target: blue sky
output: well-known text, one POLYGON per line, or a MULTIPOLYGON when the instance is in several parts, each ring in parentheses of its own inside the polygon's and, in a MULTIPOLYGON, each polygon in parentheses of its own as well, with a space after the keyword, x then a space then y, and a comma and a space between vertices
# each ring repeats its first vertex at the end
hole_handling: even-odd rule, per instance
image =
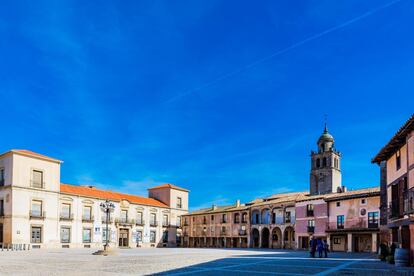
POLYGON ((414 90, 414 2, 409 0, 393 1, 323 0, 313 1, 209 1, 12 1, 2 4, 0 12, 0 86, 2 129, 1 149, 21 148, 28 149, 64 160, 61 173, 63 182, 75 184, 93 184, 103 188, 144 195, 149 187, 165 181, 191 189, 190 208, 232 203, 237 199, 244 201, 278 192, 308 190, 310 155, 323 128, 324 114, 328 114, 328 126, 336 141, 336 147, 342 152, 343 183, 353 189, 378 185, 379 169, 369 161, 413 112, 414 90))

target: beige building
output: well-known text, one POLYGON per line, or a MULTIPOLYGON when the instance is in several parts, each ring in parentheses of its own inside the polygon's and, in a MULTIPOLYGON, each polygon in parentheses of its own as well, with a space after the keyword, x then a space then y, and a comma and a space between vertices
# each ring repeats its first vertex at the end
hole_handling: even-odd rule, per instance
POLYGON ((63 161, 25 150, 12 150, 0 155, 0 244, 30 244, 33 248, 86 247, 100 247, 106 240, 106 214, 100 209, 100 204, 106 200, 113 202, 115 207, 110 215, 108 233, 111 246, 116 247, 154 247, 179 245, 181 241, 180 217, 188 211, 188 190, 169 184, 163 185, 149 189, 149 197, 143 197, 96 189, 91 186, 77 186, 60 183, 60 166, 63 161))
POLYGON ((379 220, 380 192, 379 187, 376 187, 328 195, 324 198, 328 206, 328 222, 326 227, 327 239, 329 241, 331 250, 336 251, 359 252, 376 252, 378 248, 379 220))

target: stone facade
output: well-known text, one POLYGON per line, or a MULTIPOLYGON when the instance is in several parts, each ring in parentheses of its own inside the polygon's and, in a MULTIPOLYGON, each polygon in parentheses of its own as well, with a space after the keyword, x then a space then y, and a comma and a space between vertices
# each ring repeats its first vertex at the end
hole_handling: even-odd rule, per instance
POLYGON ((106 240, 106 214, 100 209, 100 204, 107 199, 113 202, 115 207, 109 218, 108 230, 110 246, 115 247, 135 247, 139 246, 148 247, 173 246, 179 245, 181 241, 180 217, 188 211, 188 190, 169 184, 163 185, 149 189, 149 198, 100 190, 90 186, 77 186, 60 183, 60 166, 62 161, 25 150, 13 150, 0 155, 0 244, 21 244, 30 245, 35 248, 84 247, 101 247, 106 240))

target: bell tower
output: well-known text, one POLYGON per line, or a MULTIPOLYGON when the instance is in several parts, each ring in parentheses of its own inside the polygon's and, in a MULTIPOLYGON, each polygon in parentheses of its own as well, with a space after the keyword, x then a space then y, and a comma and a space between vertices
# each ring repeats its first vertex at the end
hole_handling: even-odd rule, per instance
POLYGON ((342 187, 341 180, 341 172, 340 167, 341 153, 334 148, 334 138, 328 131, 326 123, 325 122, 325 127, 323 132, 317 142, 318 150, 317 152, 311 151, 311 161, 310 184, 310 195, 332 193, 341 191, 342 187))

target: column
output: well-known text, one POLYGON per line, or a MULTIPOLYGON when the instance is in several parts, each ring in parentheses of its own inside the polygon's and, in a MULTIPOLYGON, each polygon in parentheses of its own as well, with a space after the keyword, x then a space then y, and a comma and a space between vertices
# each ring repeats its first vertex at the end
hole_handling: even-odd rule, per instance
POLYGON ((377 251, 377 233, 372 233, 372 248, 371 252, 376 253, 377 251))
POLYGON ((284 248, 285 244, 285 239, 284 234, 285 236, 285 230, 283 226, 281 229, 281 239, 280 244, 282 249, 284 248))
POLYGON ((352 252, 352 242, 353 244, 352 237, 352 233, 348 233, 347 236, 347 252, 352 252))

